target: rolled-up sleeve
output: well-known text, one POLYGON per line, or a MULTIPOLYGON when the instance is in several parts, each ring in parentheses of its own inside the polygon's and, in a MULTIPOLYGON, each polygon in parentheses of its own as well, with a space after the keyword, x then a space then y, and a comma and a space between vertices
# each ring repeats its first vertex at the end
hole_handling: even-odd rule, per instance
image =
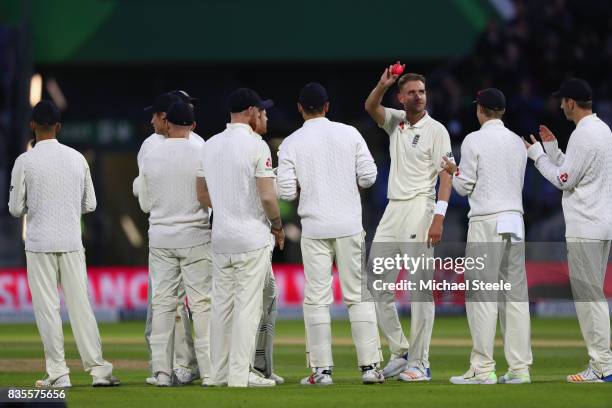
POLYGON ((22 156, 19 156, 15 162, 11 175, 11 179, 9 195, 9 201, 8 205, 10 214, 15 217, 20 217, 27 213, 26 200, 25 170, 22 156))

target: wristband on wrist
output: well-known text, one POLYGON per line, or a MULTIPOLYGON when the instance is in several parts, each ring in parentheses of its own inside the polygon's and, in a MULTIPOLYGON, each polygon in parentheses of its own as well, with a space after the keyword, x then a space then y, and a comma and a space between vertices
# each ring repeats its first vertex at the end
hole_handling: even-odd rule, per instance
POLYGON ((444 201, 438 200, 435 207, 434 214, 445 216, 448 206, 448 202, 444 201))

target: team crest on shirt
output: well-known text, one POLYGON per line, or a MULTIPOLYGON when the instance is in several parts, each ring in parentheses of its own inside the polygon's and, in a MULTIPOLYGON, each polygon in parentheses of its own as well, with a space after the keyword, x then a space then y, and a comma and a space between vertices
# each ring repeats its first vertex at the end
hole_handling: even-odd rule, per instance
POLYGON ((272 168, 272 165, 271 158, 267 158, 265 163, 265 167, 268 168, 272 168))
POLYGON ((559 175, 559 180, 563 183, 567 182, 569 177, 568 173, 563 173, 559 175))
POLYGON ((412 144, 413 149, 415 147, 416 147, 418 142, 420 138, 420 135, 418 134, 416 134, 413 139, 412 144))

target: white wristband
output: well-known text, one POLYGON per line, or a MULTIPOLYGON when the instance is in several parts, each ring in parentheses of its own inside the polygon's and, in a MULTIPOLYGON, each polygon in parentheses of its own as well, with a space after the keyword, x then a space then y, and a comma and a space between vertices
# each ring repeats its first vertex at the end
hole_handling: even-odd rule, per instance
POLYGON ((447 210, 448 204, 448 202, 444 201, 438 200, 435 207, 434 214, 445 216, 447 210))

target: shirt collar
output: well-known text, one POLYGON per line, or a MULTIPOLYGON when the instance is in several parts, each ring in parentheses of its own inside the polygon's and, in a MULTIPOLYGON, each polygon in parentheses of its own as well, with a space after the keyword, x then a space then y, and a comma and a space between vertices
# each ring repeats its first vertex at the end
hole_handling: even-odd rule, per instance
POLYGON ((304 125, 309 125, 321 122, 329 121, 330 120, 325 117, 319 117, 315 118, 309 119, 304 122, 304 125))
POLYGON ((35 143, 34 148, 40 145, 44 144, 59 143, 57 139, 53 138, 54 139, 48 139, 38 142, 35 143))
POLYGON ((492 126, 499 127, 503 127, 504 125, 503 121, 500 119, 492 119, 488 120, 481 125, 481 129, 487 127, 494 127, 492 126))
POLYGON ((230 130, 242 130, 255 134, 250 125, 242 123, 227 123, 227 129, 230 130))
POLYGON ((590 114, 592 115, 588 115, 584 117, 577 123, 576 127, 584 126, 585 125, 589 122, 595 119, 597 119, 597 114, 595 113, 590 114))
POLYGON ((417 122, 413 124, 409 124, 411 128, 422 128, 431 118, 428 113, 429 112, 425 111, 425 115, 417 122))

